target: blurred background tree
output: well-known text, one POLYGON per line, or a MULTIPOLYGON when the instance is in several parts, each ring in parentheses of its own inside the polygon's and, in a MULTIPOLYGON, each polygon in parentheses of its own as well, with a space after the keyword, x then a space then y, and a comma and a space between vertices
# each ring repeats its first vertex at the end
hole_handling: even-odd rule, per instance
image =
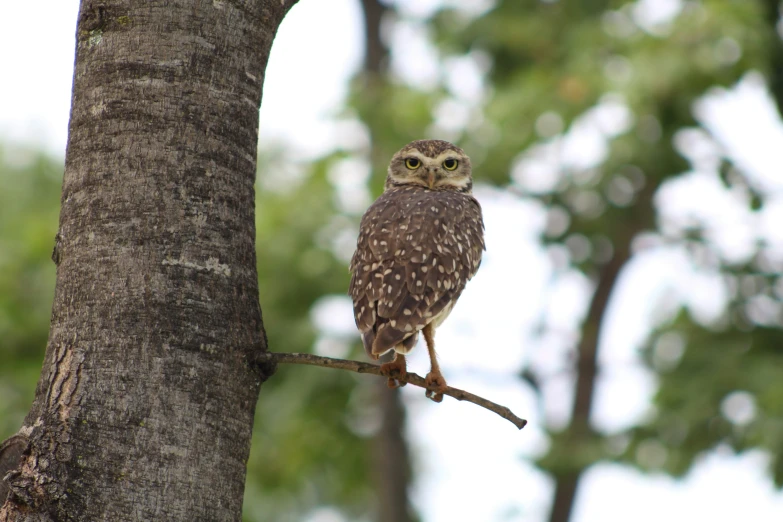
MULTIPOLYGON (((412 138, 435 137, 456 141, 471 155, 479 194, 525 206, 540 223, 536 240, 548 263, 545 297, 526 329, 524 345, 491 348, 519 351, 518 385, 541 406, 522 435, 544 441, 530 455, 552 483, 550 522, 572 520, 580 484, 599 462, 621 462, 642 470, 682 476, 709 451, 764 450, 775 486, 783 486, 783 380, 779 378, 782 345, 783 185, 773 154, 753 147, 760 133, 781 132, 774 104, 783 108, 783 61, 778 0, 595 1, 519 0, 433 2, 423 9, 408 2, 362 1, 367 53, 335 122, 342 133, 331 150, 312 161, 297 161, 288 150, 261 143, 257 218, 261 299, 271 349, 364 359, 346 309, 347 268, 362 211, 381 190, 388 158, 412 138), (612 372, 624 372, 628 363, 643 364, 655 394, 644 414, 619 424, 605 421, 597 405, 600 387, 620 395, 625 389, 610 383, 612 372), (617 308, 642 310, 644 329, 634 338, 620 340, 631 352, 620 358, 611 326, 617 308), (721 119, 714 108, 739 93, 762 93, 756 114, 721 119), (562 322, 562 307, 571 310, 572 320, 562 322), (759 122, 757 127, 737 129, 744 122, 759 122)), ((421 479, 420 449, 408 447, 404 399, 370 379, 320 369, 282 367, 261 391, 244 507, 246 520, 376 520, 406 522, 417 518, 409 493, 421 479)), ((55 270, 49 259, 57 218, 61 162, 18 147, 4 147, 0 159, 0 439, 14 432, 30 402, 45 343, 55 270)), ((547 517, 511 511, 507 520, 539 520, 547 517)), ((308 10, 304 0, 294 10, 308 10)), ((506 241, 523 241, 511 233, 506 241)))
POLYGON ((26 147, 0 146, 0 439, 4 439, 17 431, 32 402, 34 389, 39 375, 46 343, 55 281, 55 266, 51 259, 54 236, 58 223, 60 191, 63 167, 61 160, 49 158, 44 154, 26 147))

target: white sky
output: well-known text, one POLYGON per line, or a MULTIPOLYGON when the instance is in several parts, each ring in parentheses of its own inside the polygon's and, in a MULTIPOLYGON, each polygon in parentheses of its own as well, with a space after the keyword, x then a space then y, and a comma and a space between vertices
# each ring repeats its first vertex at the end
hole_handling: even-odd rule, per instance
MULTIPOLYGON (((524 458, 538 456, 548 445, 540 424, 565 422, 570 405, 571 379, 562 375, 565 349, 574 338, 591 288, 579 274, 556 272, 538 240, 545 224, 541 207, 489 188, 476 191, 485 209, 488 251, 481 271, 468 286, 457 308, 437 334, 444 372, 450 383, 507 405, 531 422, 522 432, 485 410, 448 399, 438 406, 425 399, 422 390, 404 389, 410 412, 410 431, 419 477, 412 494, 426 522, 465 520, 536 522, 546 520, 553 483, 524 458), (524 360, 553 377, 546 384, 544 410, 513 373, 524 360), (530 343, 532 327, 542 312, 558 332, 534 346, 530 343)), ((779 224, 783 218, 783 186, 777 154, 783 147, 783 127, 757 77, 750 75, 733 91, 712 91, 695 110, 721 143, 697 134, 684 135, 681 144, 704 168, 661 190, 660 200, 672 219, 686 215, 709 221, 719 200, 727 233, 717 238, 727 256, 740 252, 754 234, 764 234, 783 247, 779 224), (720 190, 713 176, 715 150, 728 150, 778 202, 755 222, 743 213, 741 200, 720 190)), ((283 145, 294 154, 307 158, 330 149, 336 142, 335 124, 330 120, 347 94, 347 79, 362 58, 361 21, 358 0, 300 0, 281 27, 269 62, 262 110, 262 140, 283 145), (306 41, 319 41, 319 46, 302 45, 306 41)), ((575 521, 779 520, 783 515, 783 495, 775 491, 764 471, 766 457, 756 451, 739 457, 720 451, 705 457, 683 481, 615 465, 596 465, 582 482, 574 516, 575 521)), ((77 0, 43 0, 36 2, 3 2, 0 11, 0 141, 30 142, 63 156, 67 137, 77 0)), ((637 350, 649 330, 653 308, 663 294, 673 292, 697 312, 708 316, 721 291, 703 274, 694 272, 680 252, 651 245, 623 272, 621 285, 613 299, 601 346, 602 376, 599 383, 594 419, 600 430, 617 431, 646 415, 656 382, 639 363, 637 350)), ((331 300, 313 313, 317 323, 329 323, 327 330, 354 333, 350 311, 343 302, 331 300)), ((597 144, 584 150, 573 135, 562 140, 576 153, 555 161, 596 161, 601 147, 596 134, 587 137, 597 144)), ((403 28, 410 37, 409 58, 422 51, 421 69, 426 81, 426 49, 416 42, 415 24, 403 28)), ((437 1, 405 0, 407 12, 414 18, 428 12, 437 1)), ((410 362, 414 372, 427 373, 426 351, 416 349, 410 362)), ((622 100, 609 100, 617 116, 608 120, 623 123, 622 100)), ((660 2, 672 17, 678 12, 678 0, 660 2)), ((648 16, 653 1, 639 2, 638 16, 648 16)), ((547 166, 539 162, 532 171, 520 166, 522 179, 547 166)), ((320 522, 331 520, 328 510, 311 518, 320 522)), ((481 89, 475 85, 466 91, 466 100, 481 89)))

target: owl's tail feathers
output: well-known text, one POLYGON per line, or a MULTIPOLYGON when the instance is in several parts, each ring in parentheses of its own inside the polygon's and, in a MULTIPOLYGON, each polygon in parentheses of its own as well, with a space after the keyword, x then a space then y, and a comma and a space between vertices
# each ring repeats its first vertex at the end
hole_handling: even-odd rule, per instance
MULTIPOLYGON (((368 350, 370 356, 377 359, 381 355, 397 347, 397 351, 401 353, 407 353, 412 349, 418 336, 416 331, 414 334, 403 332, 392 327, 386 323, 380 325, 371 344, 371 350, 368 350)), ((365 347, 367 349, 368 343, 364 337, 365 347)))
POLYGON ((415 346, 417 342, 419 335, 418 331, 416 333, 407 337, 399 344, 395 348, 395 352, 402 354, 406 354, 410 352, 415 346))
POLYGON ((373 328, 361 334, 363 345, 368 356, 374 360, 378 360, 380 356, 377 354, 373 353, 373 343, 376 338, 375 333, 373 328))

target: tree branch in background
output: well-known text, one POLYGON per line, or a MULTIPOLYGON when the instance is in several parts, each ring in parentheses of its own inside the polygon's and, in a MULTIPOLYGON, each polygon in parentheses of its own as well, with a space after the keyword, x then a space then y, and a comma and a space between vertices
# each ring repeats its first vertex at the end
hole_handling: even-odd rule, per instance
MULTIPOLYGON (((601 268, 595 290, 582 331, 582 338, 577 349, 578 355, 575 394, 567 436, 568 444, 572 446, 589 443, 592 435, 590 424, 590 414, 594 403, 596 378, 598 373, 598 350, 601 331, 611 297, 623 268, 631 259, 631 243, 638 234, 650 227, 654 221, 653 198, 660 184, 660 178, 652 178, 639 194, 635 212, 614 239, 615 253, 611 260, 601 268)), ((555 490, 549 522, 570 522, 579 481, 588 466, 579 466, 567 473, 555 476, 555 490)))
POLYGON ((373 388, 380 411, 380 425, 373 439, 372 454, 372 473, 378 489, 377 508, 377 522, 414 522, 419 520, 408 497, 408 490, 411 480, 410 454, 405 436, 406 412, 398 388, 390 389, 382 379, 374 379, 373 388))
POLYGON ((770 66, 768 72, 767 71, 769 87, 779 113, 783 115, 783 67, 783 42, 777 28, 781 18, 781 4, 780 0, 763 0, 766 16, 770 29, 769 37, 770 39, 769 46, 770 66))
MULTIPOLYGON (((415 522, 419 519, 408 495, 411 479, 410 453, 405 435, 406 412, 399 389, 389 389, 381 379, 374 383, 375 396, 380 410, 380 426, 373 439, 373 458, 372 473, 374 477, 377 494, 376 522, 415 522)), ((362 12, 364 16, 365 56, 363 71, 357 76, 364 76, 365 80, 363 87, 360 91, 362 97, 380 98, 382 89, 377 88, 389 66, 389 49, 381 36, 381 25, 388 9, 380 0, 361 0, 362 12)), ((372 140, 376 130, 371 121, 365 121, 372 140)))
MULTIPOLYGON (((352 371, 358 373, 366 373, 381 376, 380 366, 356 361, 332 358, 300 353, 284 353, 266 352, 257 354, 256 363, 267 365, 270 363, 299 364, 318 366, 352 371)), ((493 412, 512 423, 520 430, 527 424, 526 420, 518 417, 508 408, 490 401, 466 391, 451 387, 447 387, 443 393, 460 401, 467 401, 493 412)), ((402 381, 425 389, 429 389, 425 383, 425 379, 417 374, 409 372, 406 379, 397 379, 402 381)))
POLYGON ((365 55, 364 70, 373 73, 381 74, 386 67, 389 51, 381 37, 381 22, 387 8, 377 0, 362 0, 362 10, 364 15, 365 29, 365 40, 366 48, 365 55))
MULTIPOLYGON (((583 337, 578 349, 578 369, 571 425, 569 430, 575 443, 587 440, 590 435, 589 418, 594 396, 598 357, 598 344, 601 324, 608 306, 610 296, 622 268, 630 258, 630 245, 618 245, 622 248, 601 271, 597 287, 589 308, 588 315, 583 328, 583 337)), ((568 522, 571 518, 578 484, 584 469, 579 469, 556 477, 555 492, 549 522, 568 522)))

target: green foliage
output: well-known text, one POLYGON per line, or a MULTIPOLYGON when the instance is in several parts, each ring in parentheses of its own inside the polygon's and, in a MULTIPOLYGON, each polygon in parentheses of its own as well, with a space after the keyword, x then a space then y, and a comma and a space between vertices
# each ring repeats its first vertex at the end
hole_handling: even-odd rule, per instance
MULTIPOLYGON (((670 33, 660 37, 649 34, 634 23, 632 15, 633 2, 531 2, 502 1, 493 9, 467 26, 464 31, 452 31, 456 14, 447 10, 435 19, 439 40, 448 49, 463 53, 479 49, 489 56, 493 66, 487 78, 495 91, 484 108, 484 116, 502 132, 498 140, 490 144, 491 152, 480 170, 491 173, 492 181, 503 183, 510 166, 519 153, 539 139, 534 130, 535 120, 545 112, 555 112, 568 124, 595 104, 608 92, 620 94, 638 117, 649 115, 658 119, 662 128, 675 131, 694 122, 690 112, 692 101, 714 85, 730 85, 749 69, 765 66, 765 27, 758 2, 719 1, 706 3, 695 3, 675 20, 670 33), (733 62, 721 55, 721 49, 733 41, 742 50, 739 59, 733 62)), ((650 145, 637 138, 627 149, 629 158, 650 145)), ((671 143, 663 138, 665 148, 671 149, 671 143)), ((679 173, 675 170, 663 172, 670 176, 679 173)))
POLYGON ((677 335, 688 343, 679 361, 661 361, 654 351, 649 352, 649 363, 659 370, 660 387, 655 400, 658 411, 654 422, 633 430, 633 439, 623 456, 646 469, 661 468, 674 475, 683 475, 702 453, 717 446, 729 447, 738 452, 753 448, 765 449, 772 456, 771 469, 777 487, 783 486, 783 385, 778 371, 783 361, 783 329, 760 326, 744 331, 736 328, 708 329, 695 327, 686 317, 680 317, 665 336, 677 335), (650 460, 644 452, 651 447, 656 448, 661 458, 650 460))
MULTIPOLYGON (((457 7, 440 10, 425 22, 439 58, 438 77, 447 78, 450 59, 472 60, 484 71, 485 91, 467 124, 449 133, 472 155, 477 181, 490 183, 545 202, 554 225, 541 241, 566 247, 570 265, 593 277, 599 275, 610 257, 630 258, 632 240, 643 232, 689 251, 691 241, 710 251, 713 247, 698 227, 683 238, 658 229, 658 210, 653 199, 659 187, 692 168, 672 143, 679 130, 701 126, 692 115, 693 104, 715 86, 732 86, 751 69, 774 73, 782 66, 774 60, 781 41, 767 15, 767 2, 726 0, 684 2, 682 11, 669 22, 655 25, 643 19, 636 2, 625 0, 593 0, 585 2, 522 0, 500 0, 475 17, 457 7), (543 186, 533 186, 518 170, 519 163, 547 147, 557 146, 598 108, 611 105, 627 112, 627 126, 612 131, 596 130, 607 151, 590 166, 556 164, 543 186), (545 115, 555 123, 553 131, 542 132, 541 118, 545 115)), ((780 306, 781 293, 767 283, 748 296, 732 296, 727 317, 720 325, 701 325, 684 313, 676 322, 661 325, 655 336, 680 333, 688 340, 681 360, 663 369, 655 364, 655 341, 644 349, 651 369, 659 375, 660 389, 655 399, 656 416, 625 434, 603 435, 576 425, 561 433, 550 432, 550 451, 539 460, 539 466, 557 476, 582 470, 596 461, 621 459, 648 470, 653 463, 671 473, 682 475, 702 452, 723 444, 735 449, 764 448, 773 456, 773 471, 777 485, 783 485, 783 448, 781 444, 783 390, 775 371, 781 356, 781 319, 755 323, 746 310, 751 299, 763 297, 780 306), (752 400, 756 414, 743 426, 727 418, 725 411, 752 400)), ((415 89, 392 78, 374 79, 373 89, 355 90, 352 104, 373 135, 374 158, 385 158, 409 138, 430 135, 437 105, 461 97, 448 78, 426 92, 411 94, 415 89), (431 118, 409 116, 412 100, 426 100, 431 118), (399 121, 409 135, 397 135, 399 121)), ((764 195, 755 192, 740 169, 726 157, 725 186, 749 192, 749 207, 758 212, 767 204, 764 195)), ((756 258, 740 266, 722 263, 708 268, 738 279, 760 273, 756 258)), ((583 336, 599 330, 602 316, 595 324, 583 324, 583 336)), ((377 162, 375 180, 381 179, 381 162, 377 162)), ((760 256, 775 256, 760 247, 760 256)))
MULTIPOLYGON (((427 127, 433 122, 432 109, 443 97, 443 91, 425 92, 371 73, 360 75, 353 80, 351 92, 348 102, 349 114, 358 118, 370 132, 372 139, 372 148, 370 155, 372 170, 370 184, 374 197, 382 192, 389 160, 403 145, 411 141, 425 137, 427 127)), ((341 151, 336 151, 336 158, 345 154, 341 151)))
MULTIPOLYGON (((319 505, 338 505, 349 515, 358 516, 371 510, 372 504, 368 440, 354 429, 354 396, 368 391, 345 373, 305 367, 281 367, 263 387, 257 409, 245 498, 245 520, 297 521, 319 505)), ((285 168, 273 158, 262 155, 259 182, 264 187, 257 193, 257 235, 260 296, 270 350, 289 352, 311 352, 317 336, 310 315, 314 303, 323 296, 334 294, 346 295, 349 279, 347 262, 336 257, 333 239, 354 222, 339 213, 335 189, 328 180, 328 172, 337 157, 317 162, 298 179, 270 180, 265 175, 285 168)))
MULTIPOLYGON (((366 386, 340 372, 299 367, 282 369, 264 385, 258 406, 248 473, 245 512, 246 520, 300 520, 315 507, 333 504, 358 517, 371 509, 373 499, 369 474, 369 452, 367 436, 358 434, 355 422, 364 401, 355 399, 369 393, 366 386)), ((17 431, 32 401, 46 346, 55 279, 55 264, 50 260, 58 221, 62 163, 36 151, 0 147, 0 441, 17 431)), ((312 304, 322 296, 346 293, 349 277, 346 261, 336 258, 331 240, 338 228, 354 225, 352 219, 339 217, 334 190, 326 177, 331 164, 325 160, 308 169, 299 182, 285 182, 281 188, 266 187, 259 191, 257 201, 258 256, 261 300, 270 348, 279 351, 311 352, 317 334, 310 318, 312 304)))
MULTIPOLYGON (((631 126, 618 134, 605 136, 609 150, 597 166, 586 169, 561 167, 547 189, 536 193, 553 211, 566 215, 566 225, 544 239, 571 247, 571 264, 589 274, 599 274, 603 261, 601 244, 610 245, 616 255, 627 256, 634 236, 656 229, 656 209, 652 200, 659 186, 690 168, 672 143, 677 131, 698 125, 691 112, 694 102, 712 87, 734 85, 748 70, 770 70, 773 46, 780 45, 764 16, 765 3, 732 1, 686 2, 683 10, 668 27, 646 27, 635 18, 634 1, 549 2, 505 0, 497 2, 494 8, 459 28, 461 13, 452 10, 439 13, 433 20, 440 48, 451 53, 484 53, 493 64, 487 76, 492 91, 482 108, 486 127, 502 129, 475 170, 489 174, 488 181, 525 190, 525 180, 508 175, 521 153, 550 139, 536 132, 536 121, 545 112, 555 112, 567 129, 611 94, 631 111, 631 126), (586 240, 594 256, 581 257, 573 250, 574 239, 586 240), (611 193, 619 186, 627 187, 628 198, 616 198, 611 193)), ((783 452, 780 417, 783 406, 783 386, 774 369, 780 364, 783 336, 780 319, 763 324, 749 320, 744 299, 734 297, 728 308, 739 311, 719 326, 704 327, 683 314, 677 322, 660 326, 660 335, 683 332, 688 341, 681 361, 663 371, 653 363, 653 342, 647 351, 650 367, 659 374, 660 389, 655 399, 656 414, 650 422, 627 433, 629 444, 623 458, 646 469, 650 467, 651 444, 659 446, 657 465, 674 474, 683 474, 702 452, 725 443, 738 451, 754 447, 768 450, 773 457, 773 471, 777 485, 783 485, 783 452), (746 425, 733 424, 721 411, 731 407, 732 396, 735 405, 754 398, 756 413, 746 425)), ((575 434, 576 425, 563 433, 551 433, 551 448, 538 465, 556 475, 582 469, 599 460, 616 458, 609 437, 594 433, 575 434)), ((716 267, 733 277, 758 274, 758 266, 751 262, 746 265, 716 267)), ((780 305, 780 295, 764 284, 751 298, 763 295, 780 305)), ((754 209, 764 208, 764 196, 754 193, 750 199, 754 209)), ((711 248, 698 229, 691 240, 711 248)), ((688 247, 683 238, 673 237, 665 240, 688 247)), ((726 184, 747 189, 747 183, 735 180, 726 184)))
POLYGON ((18 147, 0 147, 0 441, 16 432, 32 402, 34 388, 39 374, 45 348, 54 289, 55 264, 50 260, 58 219, 62 164, 38 152, 18 147))
MULTIPOLYGON (((778 44, 760 1, 718 0, 685 2, 685 9, 667 26, 647 27, 636 19, 635 2, 620 0, 558 1, 498 0, 492 8, 474 17, 455 9, 441 10, 424 22, 438 53, 438 85, 427 89, 413 87, 392 75, 363 74, 354 79, 344 115, 362 121, 372 138, 371 151, 337 151, 281 181, 271 174, 285 171, 279 158, 262 156, 257 207, 258 255, 261 301, 270 350, 300 352, 312 351, 319 335, 311 320, 312 305, 324 296, 345 294, 349 278, 347 263, 334 240, 357 224, 357 216, 346 214, 337 203, 339 192, 328 176, 338 161, 355 156, 372 164, 370 187, 374 195, 380 192, 389 156, 410 140, 430 136, 437 127, 437 107, 454 100, 470 105, 472 115, 464 125, 445 134, 470 151, 478 181, 541 200, 563 226, 549 228, 542 242, 566 247, 570 266, 592 276, 601 272, 610 254, 629 256, 631 240, 644 231, 687 249, 688 241, 710 250, 710 243, 697 228, 686 237, 668 237, 658 228, 655 190, 691 167, 671 143, 680 130, 699 125, 691 113, 694 102, 715 86, 731 86, 749 70, 775 71, 772 48, 778 44), (600 135, 607 152, 591 167, 559 165, 543 188, 532 188, 516 168, 522 160, 573 131, 594 109, 608 104, 622 105, 629 115, 627 127, 600 135), (473 61, 485 72, 481 100, 464 102, 448 80, 449 58, 473 61), (542 132, 542 114, 556 123, 553 131, 542 132), (579 255, 573 245, 587 241, 589 255, 579 255), (618 186, 627 197, 617 198, 618 186)), ((745 264, 711 266, 731 280, 764 279, 751 292, 732 294, 728 312, 719 324, 702 325, 685 313, 656 330, 643 355, 660 382, 652 417, 625 433, 608 435, 574 429, 550 433, 550 449, 537 463, 555 476, 569 474, 602 460, 621 460, 645 469, 662 469, 674 475, 683 475, 703 452, 722 445, 737 451, 760 447, 772 455, 772 476, 783 486, 783 385, 778 376, 783 343, 780 318, 762 323, 747 311, 760 296, 780 305, 780 267, 764 270, 761 254, 745 264), (682 351, 667 358, 663 345, 682 340, 682 351)), ((353 519, 368 515, 373 505, 369 442, 359 420, 371 393, 366 383, 338 372, 285 366, 264 385, 258 405, 245 501, 245 520, 300 520, 317 506, 334 505, 353 519)), ((49 261, 57 220, 61 165, 40 155, 0 148, 0 439, 16 430, 31 400, 45 344, 54 280, 54 265, 49 261)), ((723 176, 725 185, 750 190, 750 207, 757 212, 769 203, 763 194, 756 194, 740 174, 723 176)), ((585 324, 583 334, 598 330, 599 324, 585 324)), ((738 171, 726 158, 726 171, 738 171)))

